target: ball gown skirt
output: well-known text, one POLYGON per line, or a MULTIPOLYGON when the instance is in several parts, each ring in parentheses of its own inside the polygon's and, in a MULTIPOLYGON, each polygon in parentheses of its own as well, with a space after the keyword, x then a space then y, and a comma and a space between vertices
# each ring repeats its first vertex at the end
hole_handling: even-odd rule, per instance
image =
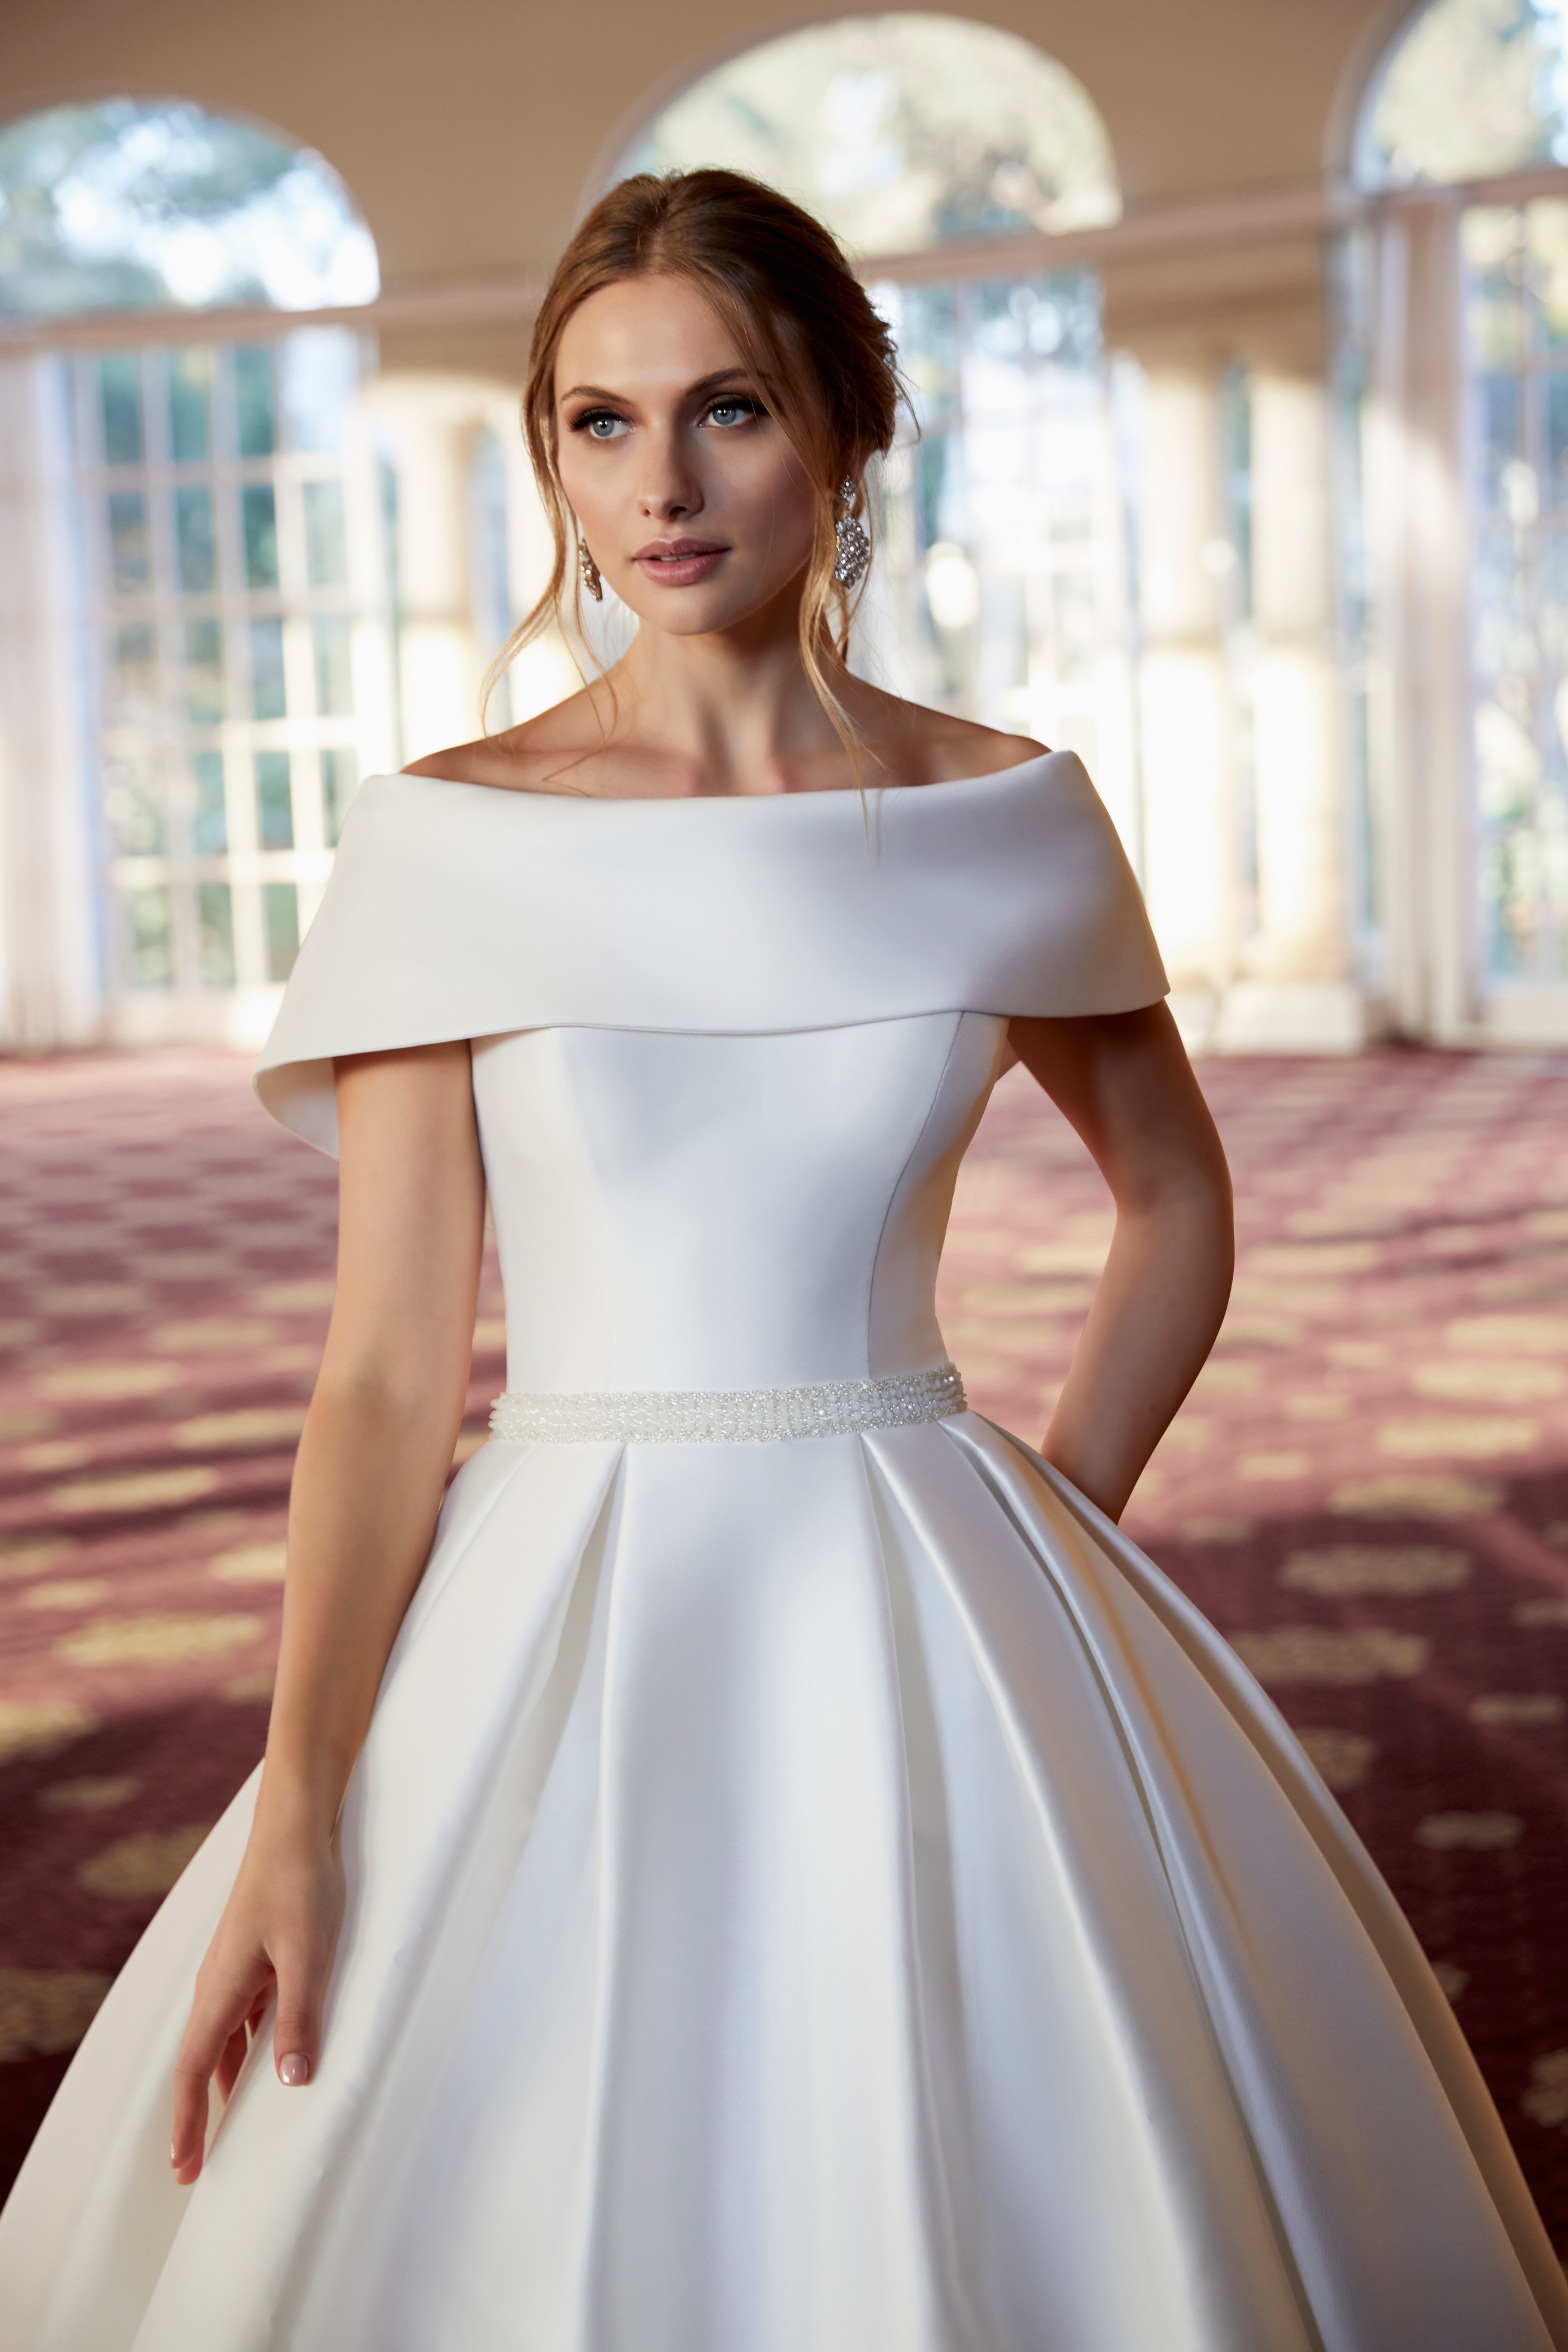
POLYGON ((558 1022, 478 1035, 473 1084, 510 1317, 511 1392, 586 1402, 577 1435, 498 1437, 459 1472, 391 1660, 342 1821, 348 1902, 315 2082, 284 2090, 259 2036, 191 2191, 168 2174, 169 2081, 194 1977, 242 1854, 256 1783, 242 1790, 156 1916, 85 2039, 0 2223, 0 2346, 7 2352, 1545 2352, 1568 2346, 1568 2295, 1494 2111, 1439 1989, 1375 1870, 1279 1715, 1222 1641, 1144 1556, 1029 1448, 972 1412, 769 1440, 669 1426, 668 1399, 914 1376, 943 1363, 933 1282, 956 1167, 1007 1052, 1005 1013, 921 1009, 834 1025, 704 1031, 558 1022), (603 1434, 632 1394, 638 1435, 603 1434))

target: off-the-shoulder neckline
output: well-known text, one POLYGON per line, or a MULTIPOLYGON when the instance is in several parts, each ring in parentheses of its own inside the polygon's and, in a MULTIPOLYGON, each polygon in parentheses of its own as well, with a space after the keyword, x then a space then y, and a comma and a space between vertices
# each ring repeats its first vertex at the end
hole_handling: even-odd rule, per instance
MULTIPOLYGON (((860 806, 861 795, 853 786, 795 793, 640 797, 534 791, 415 773, 405 769, 365 782, 389 781, 439 784, 447 788, 485 793, 496 799, 626 809, 721 806, 761 807, 774 804, 846 801, 860 806)), ((867 793, 877 796, 942 793, 969 790, 1010 780, 1058 759, 1076 759, 1076 753, 1059 748, 1032 756, 1027 760, 971 778, 943 780, 924 784, 868 784, 867 793)))

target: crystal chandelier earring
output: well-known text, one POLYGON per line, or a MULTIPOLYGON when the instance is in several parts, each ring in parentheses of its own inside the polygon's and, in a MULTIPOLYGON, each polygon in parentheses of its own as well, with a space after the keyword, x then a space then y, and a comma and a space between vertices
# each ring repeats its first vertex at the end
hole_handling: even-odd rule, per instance
POLYGON ((836 582, 846 589, 852 589, 859 581, 867 569, 871 551, 869 537, 854 514, 858 485, 847 477, 840 486, 839 496, 843 509, 836 524, 837 554, 833 575, 836 582))
POLYGON ((579 536, 577 543, 578 562, 582 583, 595 602, 602 602, 603 593, 601 574, 585 541, 579 536))

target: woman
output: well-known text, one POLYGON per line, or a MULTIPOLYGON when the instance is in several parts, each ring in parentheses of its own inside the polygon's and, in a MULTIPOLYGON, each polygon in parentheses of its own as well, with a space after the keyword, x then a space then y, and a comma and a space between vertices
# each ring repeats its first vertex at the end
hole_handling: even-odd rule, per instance
POLYGON ((1114 1522, 1216 1334, 1232 1269, 1228 1181, 1125 861, 1076 760, 899 702, 849 675, 845 632, 866 555, 864 469, 892 437, 897 380, 885 332, 826 232, 778 196, 728 173, 623 184, 574 239, 541 313, 524 415, 564 579, 613 586, 642 624, 624 662, 554 711, 364 787, 261 1069, 268 1108, 342 1160, 339 1299, 295 1474, 281 1658, 266 1761, 163 1908, 81 2048, 0 2230, 1 2342, 34 2352, 1538 2352, 1568 2343, 1563 2283, 1449 2011, 1369 1861, 1266 1698, 1114 1522), (931 1304, 953 1173, 995 1077, 1020 1059, 1079 1129, 1117 1200, 1113 1248, 1040 1455, 966 1412, 931 1304), (510 1305, 509 1382, 489 1445, 440 1498, 465 1397, 487 1187, 510 1305))

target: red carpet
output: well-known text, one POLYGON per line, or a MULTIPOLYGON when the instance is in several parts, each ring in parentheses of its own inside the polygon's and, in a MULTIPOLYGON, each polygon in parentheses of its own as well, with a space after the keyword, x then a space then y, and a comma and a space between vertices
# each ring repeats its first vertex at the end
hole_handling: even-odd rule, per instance
MULTIPOLYGON (((1561 2249, 1568 2251, 1568 1057, 1491 1058, 1390 1053, 1352 1062, 1207 1062, 1201 1070, 1237 1171, 1242 1268, 1222 1344, 1133 1500, 1127 1524, 1236 1643, 1304 1735, 1439 1966, 1561 2249)), ((76 2040, 155 1903, 259 1752, 277 1616, 288 1473, 331 1297, 332 1169, 265 1120, 235 1062, 192 1054, 0 1066, 0 2180, 8 2182, 76 2040)), ((943 1327, 978 1405, 1034 1436, 1067 1361, 1110 1224, 1103 1189, 1073 1136, 1019 1076, 999 1092, 966 1169, 943 1277, 943 1327)), ((482 1302, 469 1444, 504 1377, 494 1280, 482 1302)))

